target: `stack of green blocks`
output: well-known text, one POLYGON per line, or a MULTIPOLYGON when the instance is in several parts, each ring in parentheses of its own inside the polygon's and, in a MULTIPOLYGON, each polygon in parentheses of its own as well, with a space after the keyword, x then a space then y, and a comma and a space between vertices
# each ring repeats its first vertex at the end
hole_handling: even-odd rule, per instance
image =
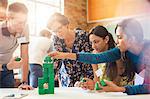
POLYGON ((45 94, 54 94, 54 69, 53 62, 49 56, 48 56, 44 59, 43 68, 43 77, 39 78, 38 79, 38 91, 40 95, 45 94), (43 86, 46 82, 48 84, 48 88, 44 88, 44 86, 43 86))

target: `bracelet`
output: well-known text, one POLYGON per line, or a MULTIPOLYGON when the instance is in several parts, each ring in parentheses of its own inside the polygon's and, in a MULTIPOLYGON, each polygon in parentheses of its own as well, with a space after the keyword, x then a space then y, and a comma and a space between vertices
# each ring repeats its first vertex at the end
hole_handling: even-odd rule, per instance
POLYGON ((3 71, 8 71, 7 64, 2 64, 2 67, 3 71))

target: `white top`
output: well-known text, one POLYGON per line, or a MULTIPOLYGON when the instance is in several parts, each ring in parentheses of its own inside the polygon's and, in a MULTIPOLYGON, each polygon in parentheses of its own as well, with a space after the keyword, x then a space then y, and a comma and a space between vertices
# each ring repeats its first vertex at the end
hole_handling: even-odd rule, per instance
POLYGON ((29 63, 33 63, 40 64, 42 65, 44 58, 47 54, 48 51, 51 50, 52 50, 52 46, 51 39, 50 39, 46 37, 32 37, 30 38, 29 49, 29 63))

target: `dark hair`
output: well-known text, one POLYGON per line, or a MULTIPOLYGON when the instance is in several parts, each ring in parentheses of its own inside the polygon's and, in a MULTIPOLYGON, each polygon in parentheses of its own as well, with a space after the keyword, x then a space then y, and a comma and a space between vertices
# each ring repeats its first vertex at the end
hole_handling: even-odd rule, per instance
POLYGON ((117 66, 116 62, 110 62, 106 64, 105 72, 104 75, 106 75, 111 81, 115 79, 116 78, 118 74, 117 70, 117 66))
POLYGON ((143 39, 143 30, 141 25, 137 20, 130 18, 131 19, 126 19, 117 24, 116 28, 115 29, 115 34, 118 27, 120 27, 125 35, 127 35, 127 39, 132 37, 136 37, 134 38, 139 42, 141 42, 143 39))
MULTIPOLYGON (((143 30, 141 25, 137 20, 130 18, 131 19, 126 19, 117 24, 116 28, 115 29, 115 34, 118 27, 119 27, 121 28, 123 33, 127 36, 127 39, 133 37, 135 37, 136 41, 141 42, 143 41, 143 30)), ((121 56, 121 57, 124 62, 125 68, 125 72, 121 75, 123 76, 127 76, 129 81, 133 79, 135 74, 135 69, 132 61, 127 57, 126 52, 123 53, 122 51, 121 56)))
POLYGON ((26 14, 28 13, 28 9, 27 8, 23 3, 16 2, 11 4, 8 6, 8 11, 10 12, 14 12, 19 13, 20 12, 26 14))
MULTIPOLYGON (((109 36, 109 40, 108 45, 109 43, 109 49, 116 47, 114 46, 116 45, 114 40, 112 36, 107 30, 105 27, 99 25, 97 26, 92 29, 91 30, 89 36, 92 34, 93 34, 100 37, 104 39, 106 36, 109 36)), ((116 62, 110 62, 106 64, 106 67, 104 75, 107 74, 105 75, 111 79, 109 80, 114 80, 118 75, 117 69, 117 65, 116 62)), ((123 65, 125 66, 125 70, 123 74, 121 75, 122 77, 127 76, 128 80, 126 81, 130 82, 133 78, 135 73, 134 72, 132 67, 134 66, 132 65, 131 61, 126 59, 127 60, 123 61, 123 65)))
MULTIPOLYGON (((133 64, 130 59, 126 58, 126 60, 123 60, 121 59, 123 63, 124 68, 125 68, 124 72, 120 75, 118 76, 125 77, 126 75, 127 79, 127 82, 129 82, 133 80, 135 75, 135 71, 133 65, 133 64)), ((106 72, 105 72, 108 78, 109 76, 110 80, 114 80, 118 75, 117 67, 117 63, 115 62, 109 62, 111 63, 107 63, 106 66, 106 72)))
MULTIPOLYGON (((114 48, 116 45, 114 40, 112 36, 107 30, 104 26, 101 26, 99 25, 95 27, 90 30, 90 32, 89 37, 92 33, 93 34, 101 38, 105 39, 106 35, 107 36, 109 37, 108 46, 108 50, 114 48)), ((116 78, 117 74, 117 67, 116 62, 109 62, 111 63, 106 63, 106 67, 105 70, 104 75, 108 75, 106 76, 109 77, 111 81, 112 80, 115 78, 116 78)))
POLYGON ((67 17, 59 13, 55 13, 49 18, 47 26, 49 29, 54 22, 58 22, 62 24, 62 25, 66 25, 69 24, 69 21, 67 17))
POLYGON ((125 53, 121 53, 121 58, 123 61, 125 67, 125 71, 124 72, 121 76, 127 76, 128 80, 129 81, 130 81, 134 78, 135 74, 135 70, 133 62, 127 57, 126 52, 125 53))
POLYGON ((106 36, 110 37, 109 38, 108 45, 108 49, 114 48, 116 45, 116 44, 111 33, 110 34, 104 26, 102 26, 99 25, 95 27, 90 30, 90 32, 89 37, 92 33, 93 34, 102 38, 105 39, 106 36))

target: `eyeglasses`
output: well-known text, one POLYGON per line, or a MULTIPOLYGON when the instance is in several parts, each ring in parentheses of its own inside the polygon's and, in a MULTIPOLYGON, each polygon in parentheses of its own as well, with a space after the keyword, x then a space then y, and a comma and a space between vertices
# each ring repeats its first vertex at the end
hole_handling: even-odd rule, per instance
POLYGON ((62 25, 56 28, 53 28, 53 32, 55 33, 59 32, 62 28, 63 26, 62 25))

